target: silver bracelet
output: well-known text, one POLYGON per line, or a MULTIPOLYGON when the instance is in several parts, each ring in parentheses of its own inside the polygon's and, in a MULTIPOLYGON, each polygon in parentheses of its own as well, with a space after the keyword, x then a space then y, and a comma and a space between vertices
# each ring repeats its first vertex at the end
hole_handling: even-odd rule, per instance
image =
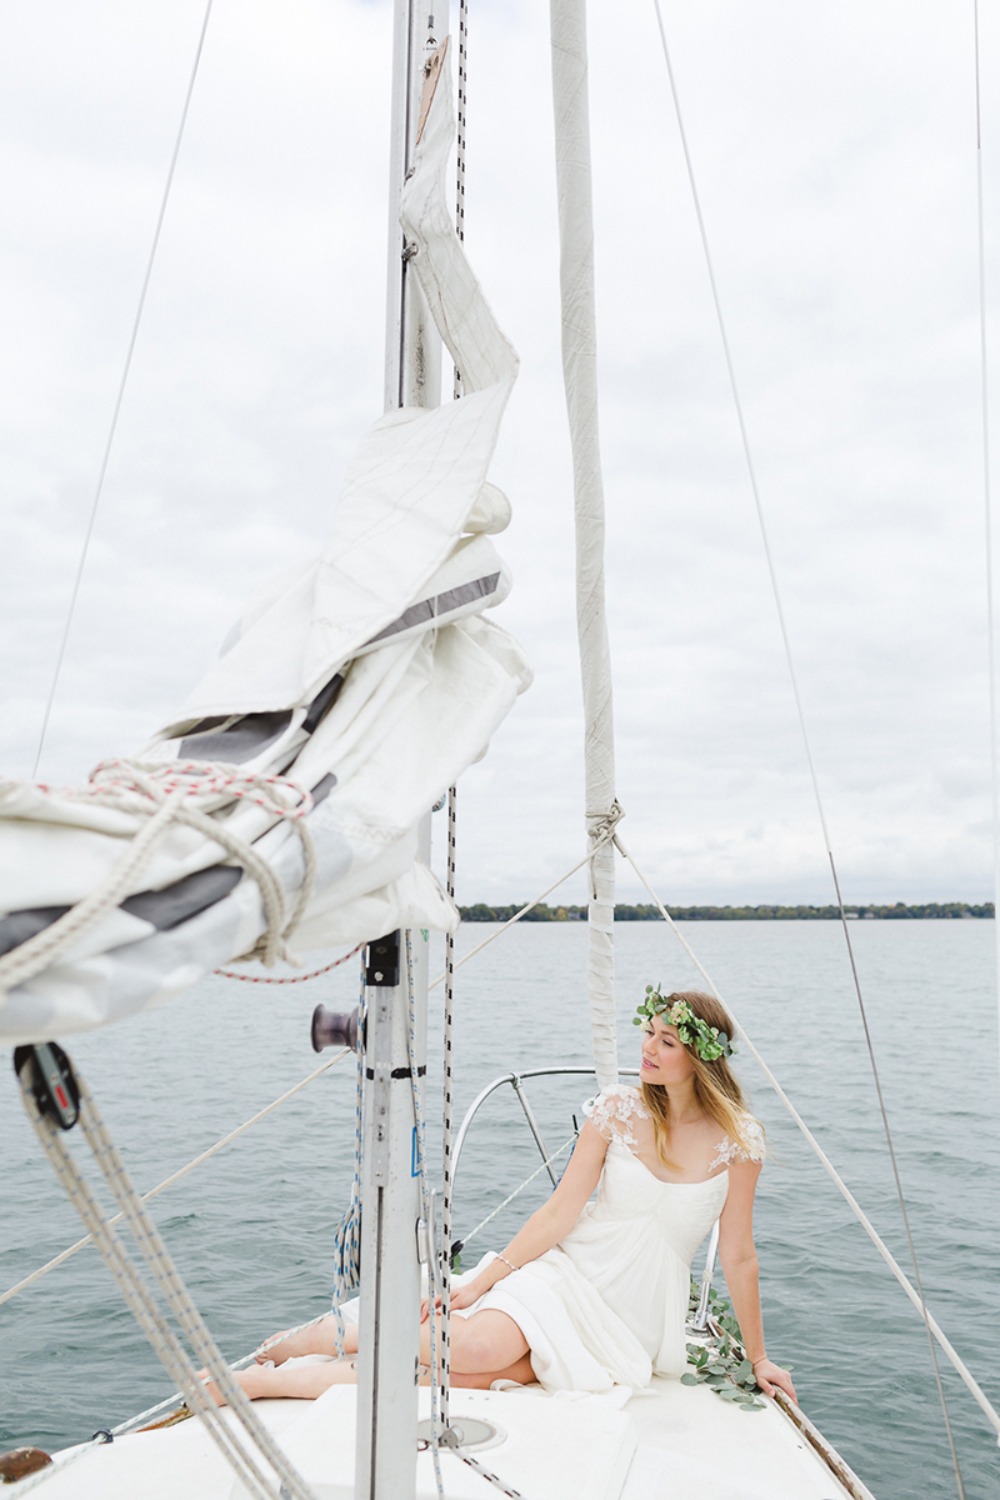
POLYGON ((508 1267, 511 1272, 516 1272, 518 1269, 511 1261, 501 1254, 497 1254, 495 1257, 508 1267))

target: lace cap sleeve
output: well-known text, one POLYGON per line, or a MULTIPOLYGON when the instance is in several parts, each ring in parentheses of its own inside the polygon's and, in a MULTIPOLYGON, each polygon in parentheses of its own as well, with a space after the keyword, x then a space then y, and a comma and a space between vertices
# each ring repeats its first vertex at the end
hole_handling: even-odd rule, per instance
POLYGON ((710 1166, 710 1171, 718 1167, 734 1163, 750 1161, 763 1162, 766 1156, 766 1147, 763 1128, 752 1116, 744 1115, 741 1121, 741 1132, 745 1146, 732 1140, 727 1134, 717 1145, 715 1157, 710 1166))
POLYGON ((584 1105, 584 1112, 603 1138, 609 1143, 616 1138, 633 1147, 637 1144, 632 1126, 634 1121, 645 1117, 646 1113, 637 1090, 620 1084, 603 1091, 588 1105, 584 1105))

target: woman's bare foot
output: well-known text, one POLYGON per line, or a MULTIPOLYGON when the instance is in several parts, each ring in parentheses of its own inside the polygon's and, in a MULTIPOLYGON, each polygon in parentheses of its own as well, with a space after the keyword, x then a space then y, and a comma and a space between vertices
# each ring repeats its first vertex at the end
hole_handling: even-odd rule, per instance
POLYGON ((276 1365, 283 1363, 286 1359, 295 1354, 308 1351, 297 1351, 292 1347, 295 1342, 306 1330, 283 1330, 273 1335, 263 1343, 255 1355, 255 1359, 258 1364, 270 1363, 276 1365))
POLYGON ((352 1355, 357 1353, 357 1327, 348 1323, 344 1324, 344 1338, 342 1351, 337 1348, 337 1330, 335 1317, 328 1315, 318 1321, 296 1330, 285 1330, 274 1335, 263 1344, 255 1357, 258 1364, 266 1364, 272 1361, 275 1366, 281 1366, 287 1359, 300 1357, 307 1354, 324 1354, 336 1357, 342 1354, 352 1355))
MULTIPOLYGON (((251 1400, 264 1399, 314 1399, 334 1384, 351 1384, 357 1381, 356 1361, 353 1357, 336 1360, 282 1367, 253 1364, 240 1371, 233 1372, 233 1378, 251 1400)), ((205 1387, 215 1404, 221 1406, 226 1404, 214 1381, 207 1381, 205 1387)))

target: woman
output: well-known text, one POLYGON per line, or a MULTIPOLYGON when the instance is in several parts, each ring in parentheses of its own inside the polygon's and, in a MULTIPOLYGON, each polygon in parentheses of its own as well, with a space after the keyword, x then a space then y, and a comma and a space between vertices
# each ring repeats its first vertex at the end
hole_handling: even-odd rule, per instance
MULTIPOLYGON (((719 1257, 758 1385, 768 1395, 780 1389, 796 1400, 790 1375, 766 1356, 760 1309, 757 1260, 752 1233, 752 1205, 764 1153, 763 1130, 746 1111, 740 1087, 728 1064, 733 1024, 718 999, 695 991, 664 995, 650 985, 634 1023, 643 1027, 640 1088, 615 1087, 599 1094, 558 1187, 499 1255, 488 1258, 452 1294, 451 1368, 453 1385, 488 1388, 494 1380, 538 1381, 549 1389, 607 1390, 614 1384, 643 1388, 654 1373, 680 1375, 686 1366, 685 1326, 692 1256, 717 1217, 720 1221, 719 1257)), ((262 1362, 237 1376, 250 1397, 315 1397, 333 1383, 356 1380, 355 1360, 285 1366, 286 1359, 309 1353, 337 1353, 333 1316, 296 1333, 278 1338, 257 1357, 262 1362)), ((429 1360, 429 1307, 421 1308, 421 1360, 429 1360)), ((357 1328, 346 1328, 346 1355, 357 1351, 357 1328)))

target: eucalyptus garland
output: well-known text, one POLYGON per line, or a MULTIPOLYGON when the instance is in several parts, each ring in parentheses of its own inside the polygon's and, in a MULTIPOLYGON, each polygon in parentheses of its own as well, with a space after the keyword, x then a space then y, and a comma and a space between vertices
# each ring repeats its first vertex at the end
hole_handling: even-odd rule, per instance
POLYGON ((711 1026, 695 1013, 687 1001, 672 995, 664 996, 658 986, 646 985, 645 998, 638 1008, 632 1023, 637 1026, 647 1024, 658 1015, 664 1024, 676 1026, 681 1042, 688 1047, 692 1047, 703 1061, 708 1062, 733 1055, 734 1047, 727 1033, 711 1026))
MULTIPOLYGON (((752 1363, 747 1359, 742 1345, 739 1327, 729 1303, 712 1289, 709 1295, 709 1308, 712 1326, 718 1329, 718 1333, 709 1335, 705 1343, 688 1343, 686 1347, 690 1369, 681 1376, 681 1383, 688 1386, 705 1384, 721 1398, 745 1411, 762 1410, 765 1405, 755 1378, 752 1363)), ((691 1311, 697 1306, 699 1289, 692 1279, 691 1311)))

